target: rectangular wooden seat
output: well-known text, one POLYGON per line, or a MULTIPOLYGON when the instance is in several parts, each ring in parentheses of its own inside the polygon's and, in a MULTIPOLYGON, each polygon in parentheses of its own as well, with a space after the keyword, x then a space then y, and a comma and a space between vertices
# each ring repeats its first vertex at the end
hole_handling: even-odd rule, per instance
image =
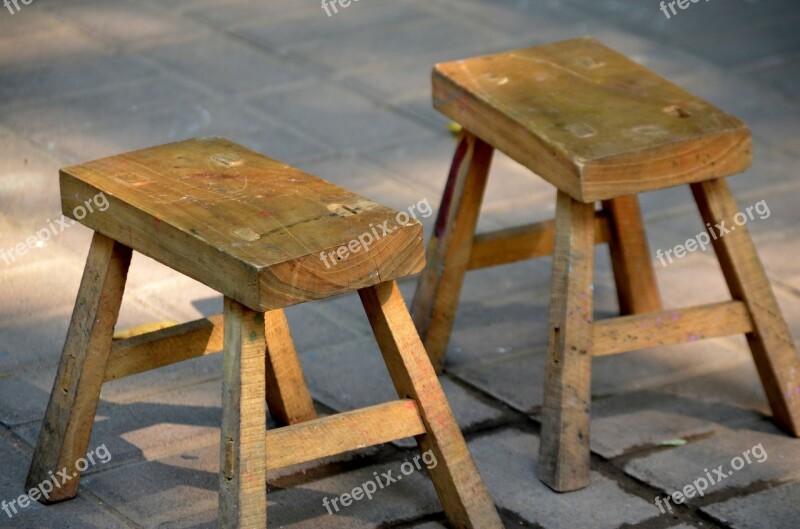
POLYGON ((775 423, 800 437, 800 360, 789 329, 746 227, 736 220, 742 214, 724 178, 747 169, 751 160, 751 134, 745 124, 593 39, 584 38, 436 65, 433 74, 434 106, 463 126, 443 195, 434 235, 428 246, 427 265, 416 291, 411 313, 435 367, 442 368, 466 271, 544 255, 553 255, 547 356, 545 366, 538 472, 543 483, 560 492, 580 489, 589 485, 592 357, 744 333, 773 413, 775 423), (737 224, 711 241, 732 297, 728 302, 663 310, 638 202, 638 193, 689 183, 705 227, 737 224), (558 187, 555 222, 543 222, 474 235, 494 149, 504 152, 558 187), (608 241, 621 317, 593 321, 594 261, 596 243, 608 241))
POLYGON ((751 136, 746 124, 589 37, 440 64, 433 71, 434 107, 495 148, 507 154, 576 199, 585 202, 600 200, 731 175, 745 170, 751 163, 751 136))
POLYGON ((209 286, 255 310, 264 311, 334 295, 419 273, 424 265, 422 224, 347 190, 221 138, 200 138, 141 150, 69 167, 61 171, 62 210, 67 217, 101 191, 111 204, 106 210, 89 213, 79 220, 84 225, 209 286))
POLYGON ((67 468, 78 469, 38 501, 55 503, 77 497, 82 469, 76 464, 87 452, 104 383, 219 351, 223 351, 219 489, 219 526, 223 529, 265 529, 267 525, 267 470, 274 470, 413 436, 424 454, 431 453, 437 463, 427 469, 450 526, 460 529, 502 529, 502 522, 483 482, 411 318, 396 279, 416 272, 424 266, 421 225, 412 212, 397 212, 222 138, 201 138, 137 151, 63 169, 60 174, 63 212, 95 230, 51 394, 26 482, 27 491, 67 468), (346 292, 357 292, 399 399, 318 419, 283 307, 346 292), (223 314, 112 342, 134 249, 224 293, 223 314), (267 430, 267 412, 281 428, 267 430))

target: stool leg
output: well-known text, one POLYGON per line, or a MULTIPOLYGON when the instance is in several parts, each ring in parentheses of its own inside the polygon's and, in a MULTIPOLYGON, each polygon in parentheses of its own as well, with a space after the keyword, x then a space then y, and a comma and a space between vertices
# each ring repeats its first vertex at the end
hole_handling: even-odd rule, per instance
POLYGON ((86 455, 110 351, 114 326, 117 320, 132 252, 130 248, 122 245, 96 232, 92 241, 62 353, 61 359, 26 483, 26 491, 46 481, 53 483, 52 475, 66 470, 61 476, 73 476, 69 481, 60 477, 61 487, 57 485, 48 498, 43 498, 41 503, 53 503, 73 498, 77 495, 80 473, 76 467, 76 461, 86 455))
POLYGON ((438 213, 433 235, 428 245, 426 255, 427 265, 420 278, 412 304, 412 316, 436 372, 441 372, 460 296, 463 281, 470 255, 481 204, 493 153, 493 148, 469 132, 464 132, 456 149, 438 213))
POLYGON ((704 222, 714 226, 713 245, 733 299, 746 302, 753 324, 753 331, 746 336, 776 423, 795 436, 800 436, 800 361, 789 329, 783 317, 767 276, 746 227, 735 224, 733 218, 740 212, 724 178, 690 185, 704 222), (721 236, 717 226, 730 232, 721 236))
POLYGON ((603 201, 603 209, 608 212, 611 228, 611 238, 609 246, 621 314, 626 315, 657 312, 662 309, 653 263, 649 249, 637 195, 631 195, 603 201))
POLYGON ((481 479, 476 466, 413 324, 397 284, 393 281, 360 290, 359 294, 399 396, 415 400, 427 433, 417 438, 421 451, 434 453, 437 463, 429 473, 449 521, 455 529, 499 529, 503 527, 490 496, 481 479))
POLYGON ((280 309, 265 313, 266 363, 266 389, 268 409, 273 418, 282 425, 288 425, 315 419, 316 413, 299 360, 284 311, 280 309))
POLYGON ((220 527, 224 529, 264 529, 266 525, 266 457, 265 440, 266 436, 265 353, 264 321, 262 313, 255 312, 227 297, 224 300, 224 348, 221 443, 220 502, 220 527))
POLYGON ((589 437, 590 419, 593 307, 594 204, 580 203, 559 190, 557 200, 555 244, 549 319, 550 332, 545 374, 540 451, 538 469, 540 479, 554 490, 563 492, 583 488, 589 485, 590 459, 589 437))

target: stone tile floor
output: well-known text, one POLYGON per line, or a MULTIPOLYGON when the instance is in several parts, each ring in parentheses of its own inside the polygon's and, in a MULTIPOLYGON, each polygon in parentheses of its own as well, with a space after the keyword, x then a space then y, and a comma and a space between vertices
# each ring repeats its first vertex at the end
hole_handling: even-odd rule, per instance
MULTIPOLYGON (((756 159, 752 169, 730 181, 742 206, 766 200, 771 215, 750 225, 796 341, 800 336, 800 207, 800 161, 799 4, 794 0, 730 0, 696 3, 667 20, 654 0, 362 0, 330 17, 313 0, 70 0, 36 0, 16 13, 0 12, 0 248, 10 249, 59 216, 57 169, 66 164, 192 136, 221 134, 399 209, 425 199, 437 205, 453 145, 444 120, 430 108, 429 71, 435 62, 590 34, 746 120, 755 133, 756 159)), ((472 273, 468 277, 442 382, 507 527, 668 529, 677 528, 795 529, 800 523, 800 443, 775 429, 744 340, 731 338, 595 360, 591 488, 556 495, 535 479, 550 260, 543 259, 472 273), (662 515, 653 500, 690 483, 756 445, 767 455, 662 515)), ((47 508, 34 504, 11 518, 0 512, 0 528, 195 528, 215 526, 220 414, 220 361, 218 354, 106 385, 90 446, 107 445, 112 460, 89 470, 78 499, 47 508)), ((41 247, 0 266, 0 500, 12 500, 20 494, 47 401, 90 238, 88 230, 75 225, 41 247)), ((411 444, 401 442, 270 475, 270 528, 434 528, 447 526, 431 486, 422 473, 331 516, 321 502, 402 463, 411 444)), ((332 413, 392 398, 389 381, 355 297, 347 296, 288 310, 319 412, 332 413)), ((135 256, 118 329, 162 319, 185 321, 221 311, 218 294, 141 256, 135 256)), ((488 230, 552 216, 553 189, 502 155, 497 157, 480 225, 488 230)), ((658 271, 661 290, 669 307, 726 299, 727 292, 712 255, 699 253, 658 271)), ((653 251, 680 243, 701 228, 687 189, 675 188, 642 196, 653 251)), ((598 248, 597 317, 613 315, 617 309, 606 249, 598 248)), ((401 284, 407 299, 413 292, 414 278, 401 284)), ((423 219, 429 236, 433 217, 423 219)))

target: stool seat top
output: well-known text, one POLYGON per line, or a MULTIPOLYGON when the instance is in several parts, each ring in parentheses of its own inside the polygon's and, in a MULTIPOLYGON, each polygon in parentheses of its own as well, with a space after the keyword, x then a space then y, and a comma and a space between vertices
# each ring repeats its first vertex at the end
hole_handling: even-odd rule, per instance
POLYGON ((425 266, 422 226, 413 216, 396 211, 278 161, 221 138, 198 138, 118 155, 62 169, 60 175, 63 213, 88 227, 201 282, 254 310, 265 311, 344 293, 419 272, 425 266), (105 205, 104 200, 94 199, 101 192, 109 203, 102 212, 95 204, 105 205))
POLYGON ((467 130, 516 160, 576 199, 587 202, 731 175, 745 170, 751 162, 751 137, 749 129, 739 120, 589 37, 439 64, 433 70, 433 91, 434 107, 460 124, 467 130))

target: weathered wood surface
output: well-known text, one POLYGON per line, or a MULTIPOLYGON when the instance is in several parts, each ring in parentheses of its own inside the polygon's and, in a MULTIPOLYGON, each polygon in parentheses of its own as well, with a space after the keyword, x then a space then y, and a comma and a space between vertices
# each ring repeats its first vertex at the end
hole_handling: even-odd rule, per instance
POLYGON ((266 346, 266 379, 267 401, 270 414, 280 425, 289 425, 315 419, 316 413, 291 334, 286 316, 282 308, 264 314, 266 346))
POLYGON ((477 222, 493 154, 493 148, 467 131, 461 135, 453 160, 432 236, 428 244, 426 260, 428 264, 418 282, 411 309, 412 316, 435 370, 441 372, 457 309, 464 277, 469 263, 477 222))
POLYGON ((603 207, 609 218, 609 247, 620 311, 622 315, 658 312, 662 306, 654 268, 637 195, 628 195, 609 200, 603 202, 603 207))
POLYGON ((456 529, 502 529, 502 525, 491 498, 481 478, 434 370, 418 335, 396 282, 392 281, 359 290, 359 294, 386 363, 390 375, 400 398, 409 398, 415 401, 427 433, 416 438, 422 452, 432 451, 438 464, 428 471, 450 523, 456 529))
POLYGON ((726 223, 730 232, 714 239, 712 243, 733 299, 745 302, 754 327, 746 336, 751 351, 775 420, 782 428, 796 436, 800 436, 800 360, 789 328, 782 314, 766 273, 745 225, 737 226, 732 219, 740 211, 724 178, 692 185, 692 190, 704 222, 713 224, 726 223))
POLYGON ((75 466, 76 461, 86 455, 110 353, 114 326, 118 316, 132 253, 131 249, 96 232, 93 237, 58 369, 26 483, 26 490, 32 489, 63 469, 76 472, 75 477, 54 490, 44 502, 52 503, 72 498, 77 495, 80 473, 75 466))
POLYGON ((265 447, 266 433, 265 357, 264 315, 251 310, 226 296, 224 300, 224 350, 222 396, 222 410, 219 501, 220 507, 220 528, 225 529, 264 529, 267 525, 266 455, 265 447))
POLYGON ((267 458, 267 470, 273 470, 326 457, 426 433, 414 400, 405 399, 345 412, 314 420, 268 431, 266 448, 267 458))
POLYGON ((562 492, 583 488, 589 485, 590 465, 589 432, 590 428, 591 376, 593 323, 594 204, 584 204, 559 191, 557 197, 555 250, 554 254, 549 317, 549 346, 545 369, 544 393, 540 450, 538 468, 539 478, 552 489, 562 492))
POLYGON ((740 121, 591 38, 580 38, 541 46, 438 64, 433 71, 433 95, 435 108, 487 142, 579 200, 587 202, 734 174, 745 170, 751 162, 751 136, 748 128, 740 121))
POLYGON ((200 138, 141 150, 69 167, 61 170, 62 210, 66 216, 76 218, 74 211, 102 191, 110 205, 103 211, 93 204, 93 211, 77 221, 209 286, 255 310, 264 311, 329 296, 419 272, 425 264, 421 224, 412 218, 405 226, 397 222, 398 212, 222 138, 200 138), (365 233, 373 237, 368 252, 358 241, 365 233), (383 223, 392 233, 383 233, 383 223))
MULTIPOLYGON (((468 264, 468 270, 478 269, 552 255, 554 247, 555 220, 548 220, 476 235, 468 264)), ((599 212, 596 217, 595 224, 595 244, 608 243, 611 237, 609 220, 606 214, 599 212)))
POLYGON ((105 381, 116 380, 194 358, 223 351, 223 318, 220 314, 214 316, 177 325, 113 342, 105 374, 105 381))
POLYGON ((703 339, 750 333, 753 327, 746 305, 739 301, 729 301, 693 307, 671 310, 655 313, 641 314, 596 321, 593 328, 593 356, 604 356, 653 347, 684 343, 693 343, 703 339))

